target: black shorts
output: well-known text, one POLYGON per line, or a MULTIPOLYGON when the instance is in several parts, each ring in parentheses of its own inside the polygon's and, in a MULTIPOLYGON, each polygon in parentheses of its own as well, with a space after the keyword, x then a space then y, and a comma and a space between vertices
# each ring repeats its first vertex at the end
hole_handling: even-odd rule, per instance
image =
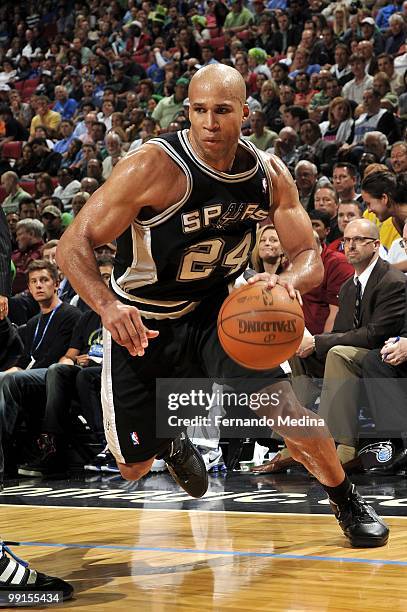
POLYGON ((150 329, 159 331, 161 335, 150 341, 144 357, 132 357, 127 350, 113 341, 109 333, 105 331, 102 382, 102 400, 106 438, 110 449, 118 462, 127 463, 143 461, 163 452, 169 444, 170 439, 158 439, 156 435, 156 378, 184 379, 189 378, 206 378, 218 383, 227 378, 229 387, 236 388, 243 384, 253 393, 287 378, 281 367, 265 371, 252 370, 242 367, 228 357, 220 345, 217 334, 217 316, 224 296, 215 296, 203 301, 193 312, 177 319, 146 320, 145 324, 150 329))

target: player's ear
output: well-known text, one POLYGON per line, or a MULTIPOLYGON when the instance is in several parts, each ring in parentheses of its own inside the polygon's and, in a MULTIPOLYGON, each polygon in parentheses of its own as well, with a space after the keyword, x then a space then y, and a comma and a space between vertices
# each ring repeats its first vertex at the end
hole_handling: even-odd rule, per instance
POLYGON ((248 104, 245 103, 243 106, 243 111, 242 122, 243 122, 249 117, 250 111, 248 104))

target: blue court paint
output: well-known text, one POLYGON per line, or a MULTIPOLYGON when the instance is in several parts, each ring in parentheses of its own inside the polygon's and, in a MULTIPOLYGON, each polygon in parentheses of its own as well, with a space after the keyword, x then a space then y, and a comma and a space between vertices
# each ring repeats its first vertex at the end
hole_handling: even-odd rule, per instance
POLYGON ((34 542, 19 542, 23 546, 61 548, 95 549, 139 551, 142 552, 165 552, 189 554, 197 554, 218 555, 244 557, 252 557, 276 559, 287 560, 312 561, 325 561, 341 563, 358 563, 376 565, 407 566, 407 561, 379 559, 336 557, 313 555, 304 555, 269 553, 242 551, 231 551, 217 550, 195 549, 185 548, 181 549, 169 547, 152 547, 116 545, 102 545, 90 543, 89 544, 34 542))

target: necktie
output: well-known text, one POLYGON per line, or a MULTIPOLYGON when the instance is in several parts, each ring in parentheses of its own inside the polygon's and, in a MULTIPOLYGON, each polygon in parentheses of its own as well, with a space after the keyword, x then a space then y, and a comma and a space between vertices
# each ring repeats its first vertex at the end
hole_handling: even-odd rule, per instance
POLYGON ((353 328, 356 329, 359 327, 360 321, 361 308, 362 292, 362 286, 359 280, 360 279, 356 279, 356 292, 355 305, 353 321, 353 328))

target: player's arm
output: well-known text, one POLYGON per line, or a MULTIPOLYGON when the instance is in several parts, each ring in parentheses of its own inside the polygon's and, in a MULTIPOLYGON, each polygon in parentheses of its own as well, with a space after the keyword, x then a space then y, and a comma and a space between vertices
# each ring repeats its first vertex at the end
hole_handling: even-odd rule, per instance
POLYGON ((273 190, 273 203, 270 215, 276 228, 282 247, 291 265, 280 276, 263 274, 256 275, 248 282, 256 282, 256 280, 266 280, 271 288, 277 283, 286 286, 292 298, 296 296, 295 290, 302 294, 317 286, 322 282, 324 273, 321 259, 319 255, 313 233, 311 222, 300 202, 297 188, 290 173, 282 161, 274 156, 268 156, 269 167, 273 190))
POLYGON ((103 324, 111 333, 114 340, 127 348, 132 355, 143 355, 149 338, 157 337, 158 332, 149 331, 144 325, 137 309, 121 303, 110 289, 105 286, 96 263, 94 248, 110 242, 122 234, 130 225, 141 209, 153 203, 156 210, 163 210, 176 201, 185 191, 185 178, 177 169, 174 163, 161 151, 156 147, 147 145, 136 153, 120 161, 115 167, 107 182, 92 195, 73 222, 64 233, 59 243, 57 251, 57 262, 75 290, 90 307, 101 316, 103 324))

